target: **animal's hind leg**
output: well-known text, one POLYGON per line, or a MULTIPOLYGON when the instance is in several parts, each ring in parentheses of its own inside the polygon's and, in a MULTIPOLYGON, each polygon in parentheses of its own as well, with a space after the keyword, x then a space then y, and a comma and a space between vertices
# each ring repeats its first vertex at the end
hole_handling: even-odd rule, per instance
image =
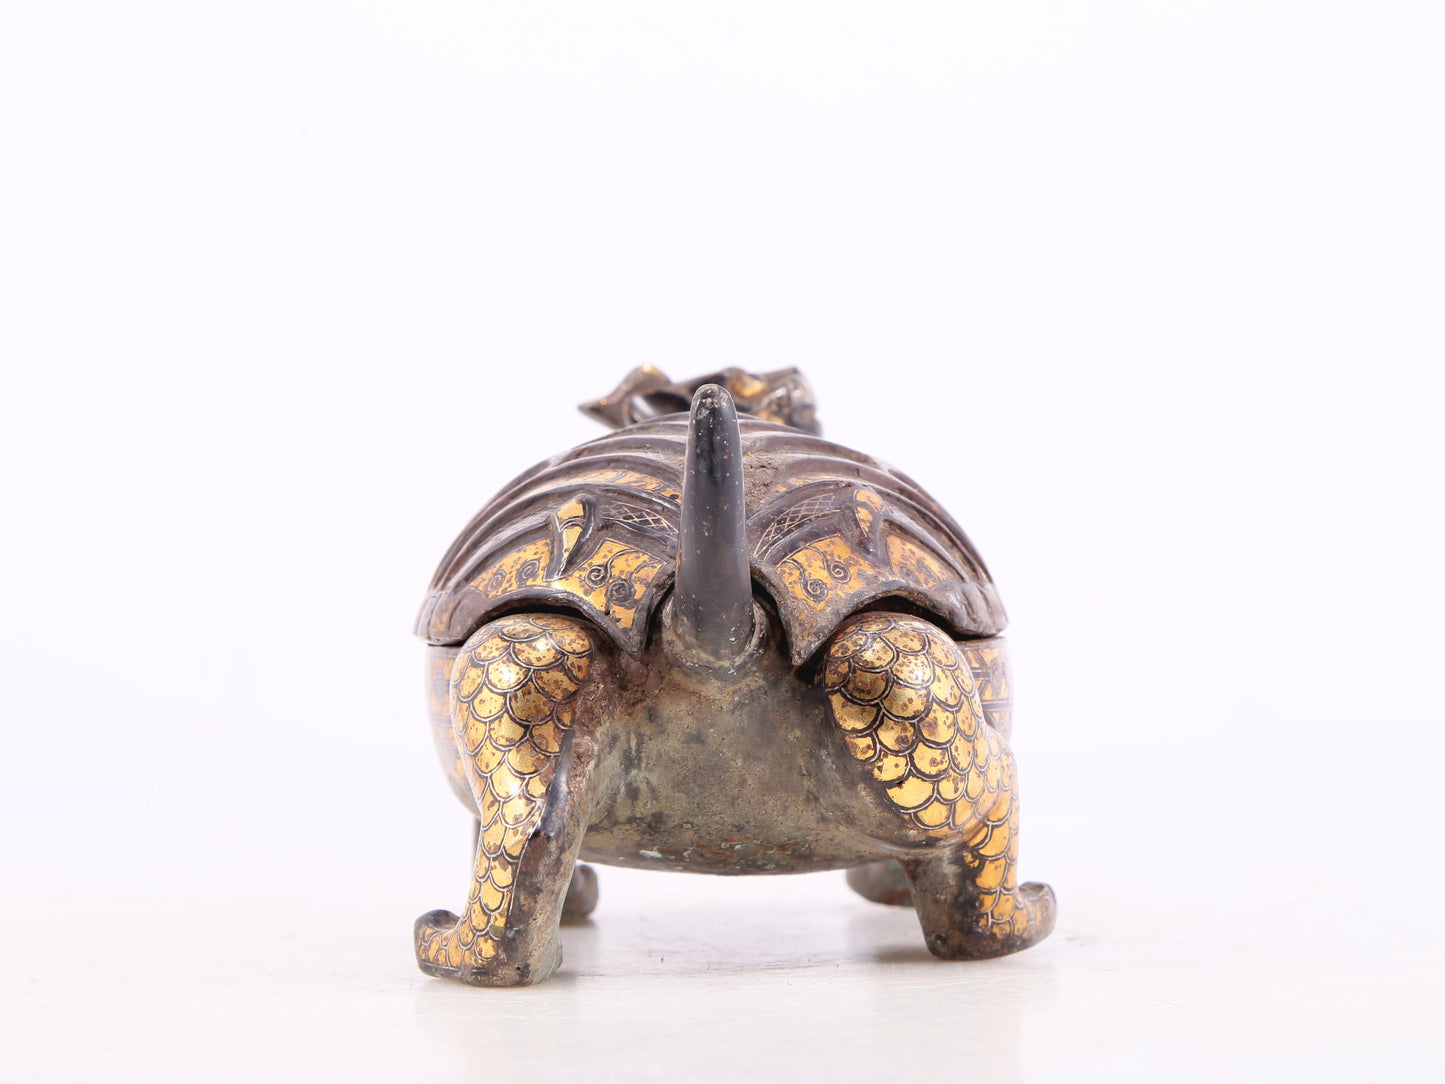
POLYGON ((599 660, 581 621, 558 615, 512 615, 483 626, 463 647, 452 672, 453 727, 480 817, 471 888, 463 916, 433 910, 416 921, 415 946, 421 970, 476 985, 509 986, 537 983, 549 976, 561 960, 557 931, 596 782, 597 719, 588 692, 596 680, 599 660))
MULTIPOLYGON (((1005 645, 999 638, 956 644, 969 666, 986 722, 995 729, 1006 742, 1011 741, 1012 725, 1011 682, 1005 645)), ((847 884, 859 895, 873 902, 894 906, 913 906, 912 881, 898 860, 888 859, 852 868, 847 871, 847 884)))
POLYGON ((1017 884, 1018 824, 1017 778, 1013 757, 999 733, 986 720, 974 678, 961 648, 939 629, 921 618, 882 613, 862 615, 847 624, 829 647, 823 680, 831 714, 851 757, 870 773, 884 804, 899 821, 897 842, 915 853, 901 862, 931 952, 943 958, 981 958, 1002 955, 1027 947, 1051 932, 1055 914, 1054 893, 1044 884, 1017 884))

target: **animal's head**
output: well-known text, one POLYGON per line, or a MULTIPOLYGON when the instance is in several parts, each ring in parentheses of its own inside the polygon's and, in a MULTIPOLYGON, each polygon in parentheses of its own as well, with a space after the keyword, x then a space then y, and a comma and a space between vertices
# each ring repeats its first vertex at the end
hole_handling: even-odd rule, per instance
POLYGON ((662 415, 688 411, 699 389, 707 385, 718 385, 728 392, 738 410, 763 420, 786 425, 816 435, 822 432, 816 418, 815 399, 811 386, 795 367, 757 375, 735 367, 685 381, 675 382, 655 366, 645 365, 632 370, 607 396, 580 405, 579 409, 588 416, 612 428, 621 428, 662 415))

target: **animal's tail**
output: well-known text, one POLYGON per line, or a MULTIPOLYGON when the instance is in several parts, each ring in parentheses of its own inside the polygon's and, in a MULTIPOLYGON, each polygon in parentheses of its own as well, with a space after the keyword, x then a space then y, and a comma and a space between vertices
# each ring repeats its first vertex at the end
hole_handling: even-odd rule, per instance
POLYGON ((696 391, 692 404, 681 507, 681 524, 674 594, 675 631, 681 647, 704 663, 723 666, 743 656, 753 635, 753 605, 746 536, 742 451, 736 408, 730 393, 717 384, 706 384, 696 391))

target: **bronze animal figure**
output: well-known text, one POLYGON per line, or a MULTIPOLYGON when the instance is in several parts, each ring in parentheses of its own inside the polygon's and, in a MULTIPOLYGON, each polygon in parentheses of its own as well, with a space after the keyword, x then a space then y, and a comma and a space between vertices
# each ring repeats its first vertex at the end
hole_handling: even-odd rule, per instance
POLYGON ((914 904, 930 951, 943 959, 977 959, 1015 953, 1049 934, 1056 904, 1047 885, 1017 882, 1019 812, 1002 607, 983 562, 955 521, 908 477, 865 455, 820 439, 809 386, 794 369, 760 376, 734 369, 683 385, 647 366, 632 373, 613 394, 581 408, 616 431, 531 468, 485 506, 442 558, 416 628, 427 642, 433 734, 452 788, 479 822, 469 895, 463 912, 430 911, 415 923, 415 950, 422 971, 477 985, 506 986, 542 982, 560 964, 559 921, 595 904, 595 875, 577 860, 641 868, 737 875, 849 869, 849 884, 873 900, 914 904))

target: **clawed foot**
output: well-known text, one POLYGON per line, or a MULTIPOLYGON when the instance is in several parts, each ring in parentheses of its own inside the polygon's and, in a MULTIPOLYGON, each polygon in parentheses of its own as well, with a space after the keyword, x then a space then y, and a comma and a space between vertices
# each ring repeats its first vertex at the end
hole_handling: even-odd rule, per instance
POLYGON ((414 929, 414 942, 418 966, 424 973, 477 986, 505 987, 537 984, 548 978, 561 963, 561 948, 555 937, 539 952, 533 953, 534 960, 519 959, 520 954, 505 948, 491 937, 479 934, 470 924, 447 910, 440 909, 428 912, 417 919, 414 929))
POLYGON ((949 960, 969 959, 974 960, 1004 956, 1026 949, 1049 935, 1055 925, 1056 903, 1053 891, 1046 883, 1029 882, 1000 897, 985 911, 971 906, 966 913, 956 908, 920 908, 920 915, 925 917, 925 939, 931 953, 938 958, 949 960), (941 912, 952 921, 935 923, 941 912))

